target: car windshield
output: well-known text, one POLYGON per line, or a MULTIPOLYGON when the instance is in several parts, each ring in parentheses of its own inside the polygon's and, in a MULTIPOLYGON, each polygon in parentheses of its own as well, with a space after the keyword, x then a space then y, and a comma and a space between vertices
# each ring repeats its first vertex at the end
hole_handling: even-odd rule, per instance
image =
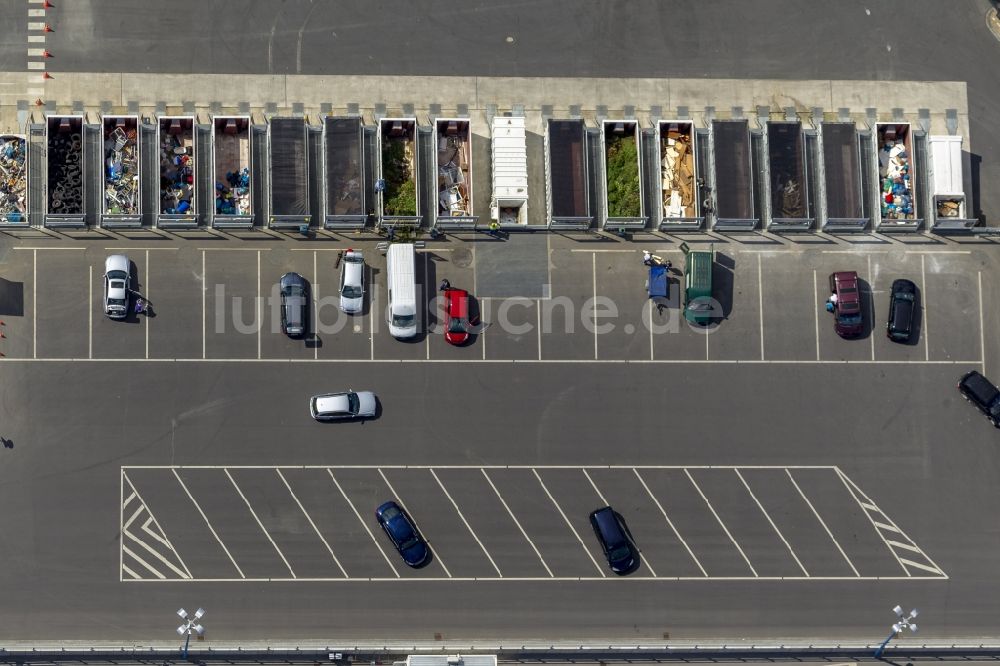
POLYGON ((297 285, 289 285, 282 290, 282 294, 286 296, 304 296, 304 290, 301 286, 297 285))
POLYGON ((412 536, 408 539, 407 539, 400 544, 400 550, 406 550, 418 544, 420 540, 416 536, 412 536))
POLYGON ((900 300, 915 301, 914 294, 909 292, 900 292, 895 295, 895 297, 900 300))
POLYGON ((843 287, 839 290, 841 294, 852 294, 857 293, 857 289, 852 287, 843 287))
POLYGON ((400 511, 396 507, 391 507, 382 512, 382 517, 384 521, 388 521, 400 515, 400 511))
POLYGON ((453 333, 463 333, 467 331, 466 322, 464 318, 452 318, 449 323, 448 332, 453 333))
POLYGON ((626 558, 630 555, 630 550, 627 545, 622 545, 618 547, 613 549, 609 553, 609 559, 616 561, 626 558))
POLYGON ((360 404, 357 394, 351 393, 347 395, 349 407, 348 408, 351 414, 358 414, 360 410, 360 404))
POLYGON ((415 315, 393 315, 392 320, 392 324, 397 327, 405 328, 409 327, 413 325, 415 319, 415 315))
POLYGON ((860 313, 858 314, 843 314, 838 316, 838 322, 847 325, 862 324, 862 317, 860 313))
POLYGON ((344 298, 360 298, 362 295, 362 290, 360 286, 350 285, 345 284, 342 288, 342 292, 341 293, 344 298))
POLYGON ((125 299, 119 299, 109 298, 107 302, 109 306, 124 306, 126 303, 125 299))
POLYGON ((109 279, 126 280, 128 276, 126 272, 118 270, 108 271, 107 276, 109 279))

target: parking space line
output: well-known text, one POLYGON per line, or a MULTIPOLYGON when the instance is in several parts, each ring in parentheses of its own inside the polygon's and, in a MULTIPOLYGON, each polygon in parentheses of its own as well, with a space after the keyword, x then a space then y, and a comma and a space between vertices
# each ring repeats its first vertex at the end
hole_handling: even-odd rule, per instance
POLYGON ((345 578, 349 577, 346 571, 325 538, 318 529, 316 525, 296 495, 288 482, 282 473, 280 469, 275 469, 276 472, 288 490, 292 498, 296 503, 330 554, 333 560, 341 571, 345 578))
POLYGON ((377 304, 377 296, 378 290, 375 286, 373 280, 373 267, 365 265, 365 269, 368 273, 368 283, 370 291, 370 298, 371 318, 369 322, 370 354, 370 360, 374 362, 374 341, 376 317, 380 316, 377 304))
MULTIPOLYGON (((145 284, 143 290, 146 296, 146 300, 149 301, 149 250, 145 249, 145 261, 144 276, 145 284)), ((148 316, 143 318, 143 324, 145 335, 145 357, 149 359, 149 325, 150 319, 148 316)))
POLYGON ((576 537, 581 546, 601 575, 606 578, 606 573, 599 565, 585 545, 580 536, 558 503, 547 488, 541 478, 536 469, 532 468, 533 473, 543 490, 557 509, 567 525, 576 537))
POLYGON ((542 361, 541 334, 541 312, 540 299, 536 299, 536 321, 537 341, 538 361, 542 361))
POLYGON ((257 329, 257 358, 261 359, 262 325, 261 280, 261 254, 259 249, 257 252, 257 294, 255 302, 255 322, 257 329))
POLYGON ((208 528, 216 539, 220 546, 227 555, 239 574, 241 578, 246 579, 245 575, 220 537, 214 528, 206 515, 185 484, 175 468, 173 471, 174 476, 197 510, 205 522, 208 528))
POLYGON ((762 361, 765 359, 764 336, 763 295, 762 268, 762 255, 758 253, 757 255, 758 259, 758 290, 759 312, 760 353, 760 358, 762 361))
POLYGON ((736 468, 735 472, 751 497, 754 501, 775 532, 785 545, 789 552, 807 578, 811 576, 799 559, 790 545, 752 490, 739 470, 736 468))
MULTIPOLYGON (((124 494, 124 482, 127 474, 122 468, 119 481, 119 525, 123 527, 124 521, 124 507, 125 503, 124 494)), ((123 528, 119 535, 119 580, 122 581, 121 573, 124 566, 124 562, 122 548, 124 547, 123 532, 123 528)), ((129 485, 135 493, 134 486, 129 480, 129 485)))
POLYGON ((648 316, 648 329, 649 335, 650 361, 654 361, 654 348, 653 325, 653 304, 651 300, 648 300, 645 307, 647 308, 648 316))
POLYGON ((684 472, 715 518, 730 540, 740 553, 755 577, 759 577, 757 573, 747 556, 743 550, 736 541, 715 510, 703 492, 694 479, 689 470, 685 467, 684 472))
POLYGON ((528 535, 516 517, 485 470, 486 469, 479 469, 500 501, 508 512, 511 518, 533 550, 550 577, 550 578, 555 576, 545 561, 540 552, 528 535))
POLYGON ((32 298, 32 317, 33 339, 33 358, 37 358, 37 313, 38 309, 37 302, 37 249, 33 249, 33 268, 32 287, 33 291, 32 298))
POLYGON ((317 251, 313 249, 313 280, 312 287, 313 302, 311 322, 312 322, 313 336, 314 360, 318 359, 318 350, 319 346, 316 342, 316 331, 318 311, 318 306, 317 287, 318 281, 317 258, 317 251))
POLYGON ((657 497, 652 492, 636 468, 631 469, 658 508, 673 532, 692 558, 704 576, 708 576, 707 572, 677 529, 657 497))
POLYGON ((102 358, 70 357, 44 357, 40 358, 1 358, 0 362, 7 363, 29 362, 60 363, 92 362, 97 363, 222 363, 230 364, 249 363, 272 364, 331 363, 340 364, 363 363, 404 364, 422 363, 439 364, 544 364, 562 365, 585 364, 626 365, 870 365, 927 365, 978 366, 983 364, 982 359, 936 360, 880 360, 860 359, 826 360, 780 359, 761 360, 755 359, 657 359, 653 360, 639 359, 552 359, 546 360, 524 359, 489 359, 483 360, 474 358, 438 359, 379 359, 341 358, 314 359, 302 358, 215 358, 209 359, 193 357, 159 358, 128 357, 124 358, 106 357, 102 358))
MULTIPOLYGON (((486 335, 488 327, 484 327, 482 320, 482 310, 480 313, 480 322, 481 332, 479 336, 479 339, 481 347, 481 354, 482 360, 486 361, 486 335)), ((489 297, 486 297, 482 299, 481 303, 490 303, 489 297)), ((489 307, 483 308, 481 306, 480 310, 484 309, 488 312, 490 312, 489 307)), ((475 285, 475 276, 476 270, 473 271, 474 281, 475 285)))
MULTIPOLYGON (((430 360, 430 334, 429 325, 425 325, 425 360, 430 360)), ((433 285, 428 285, 427 281, 428 275, 428 267, 429 259, 427 254, 423 254, 424 264, 424 276, 423 280, 424 288, 428 290, 432 289, 433 285)), ((430 314, 428 311, 428 321, 430 314)), ((431 302, 435 301, 431 298, 431 302)), ((435 312, 435 319, 437 314, 436 312, 435 312)))
MULTIPOLYGON (((592 267, 593 303, 596 309, 597 290, 596 271, 596 253, 592 253, 592 267)), ((595 310, 592 308, 591 317, 592 325, 594 329, 594 359, 597 360, 599 358, 598 353, 598 328, 596 324, 595 310)))
POLYGON ((871 262, 871 255, 867 255, 867 266, 869 290, 871 331, 869 335, 871 360, 875 361, 875 337, 874 333, 875 325, 875 292, 874 279, 872 275, 871 262))
POLYGON ((228 470, 224 468, 224 472, 241 498, 242 498, 251 514, 262 531, 271 543, 274 548, 287 567, 292 577, 297 578, 289 563, 271 536, 263 525, 250 503, 228 470))
POLYGON ((984 326, 983 310, 982 287, 982 273, 980 270, 977 274, 978 282, 978 295, 980 334, 980 342, 981 360, 980 364, 984 375, 986 374, 985 357, 984 326))
MULTIPOLYGON (((120 485, 123 494, 124 481, 128 481, 133 496, 140 502, 140 508, 132 515, 127 523, 120 523, 122 527, 121 539, 126 535, 153 555, 182 578, 192 579, 192 575, 181 555, 166 536, 166 532, 162 528, 138 490, 123 470, 120 476, 120 485), (167 548, 177 557, 177 561, 184 570, 183 572, 161 554, 133 535, 128 528, 137 515, 145 511, 148 517, 142 528, 144 532, 167 548), (150 521, 160 530, 160 535, 154 532, 147 527, 150 521)), ((124 506, 131 498, 123 500, 120 515, 124 517, 124 506)), ((146 567, 151 568, 145 561, 133 554, 135 558, 146 567)), ((120 553, 120 562, 122 567, 127 569, 123 562, 123 553, 120 553)), ((154 570, 158 577, 165 578, 160 572, 154 570)), ((123 540, 121 549, 125 549, 123 540)), ((130 570, 133 576, 136 574, 130 570)))
POLYGON ((848 556, 834 536, 824 520, 816 510, 812 503, 802 490, 792 475, 790 470, 786 467, 785 471, 791 482, 806 503, 812 511, 817 519, 857 577, 861 578, 860 574, 848 556))
POLYGON ((93 283, 93 266, 89 264, 88 293, 88 359, 93 359, 93 283))
POLYGON ((468 530, 489 560, 491 564, 497 572, 499 578, 504 576, 489 553, 460 510, 458 506, 444 485, 436 474, 432 467, 429 471, 455 509, 459 517, 468 530))
POLYGON ((927 303, 926 276, 925 275, 925 257, 922 253, 920 256, 921 262, 921 299, 920 304, 922 311, 920 320, 922 329, 920 333, 923 338, 925 353, 925 361, 929 359, 929 346, 927 330, 928 330, 927 303))
POLYGON ((818 297, 818 281, 816 268, 813 271, 813 298, 809 300, 813 303, 815 329, 816 351, 816 361, 820 361, 820 350, 819 327, 819 312, 816 304, 818 297))
MULTIPOLYGON (((377 470, 380 476, 394 497, 404 508, 418 527, 418 531, 420 531, 419 527, 420 523, 400 494, 396 491, 380 467, 377 470)), ((437 550, 433 549, 433 555, 441 565, 448 577, 451 578, 452 576, 444 563, 437 550)), ((425 539, 429 545, 433 547, 433 542, 424 535, 425 539)))
POLYGON ((333 474, 331 468, 325 468, 331 479, 345 500, 348 504, 359 521, 372 539, 381 554, 398 579, 400 574, 387 555, 367 524, 362 517, 355 506, 341 486, 333 474))
POLYGON ((206 329, 207 325, 206 321, 207 317, 206 312, 207 305, 206 304, 207 295, 205 250, 202 250, 201 276, 202 284, 202 331, 203 335, 202 354, 202 359, 206 359, 206 329))
MULTIPOLYGON (((707 579, 693 576, 658 577, 648 576, 638 576, 633 574, 623 578, 599 578, 595 576, 587 577, 509 577, 505 578, 489 577, 457 577, 453 578, 433 577, 412 577, 400 578, 378 577, 344 579, 340 577, 335 578, 305 577, 293 579, 276 577, 260 578, 247 578, 238 582, 253 583, 275 583, 282 582, 305 583, 355 583, 359 580, 377 583, 433 583, 504 582, 509 583, 532 582, 610 582, 614 581, 657 582, 702 581, 707 579)), ((718 576, 706 580, 731 582, 856 581, 853 577, 834 576, 822 577, 784 576, 718 576)), ((233 582, 233 579, 221 578, 203 578, 195 579, 169 578, 163 580, 144 578, 123 580, 128 583, 157 583, 198 582, 202 583, 233 582)), ((942 581, 942 576, 872 576, 860 579, 866 581, 942 581)))

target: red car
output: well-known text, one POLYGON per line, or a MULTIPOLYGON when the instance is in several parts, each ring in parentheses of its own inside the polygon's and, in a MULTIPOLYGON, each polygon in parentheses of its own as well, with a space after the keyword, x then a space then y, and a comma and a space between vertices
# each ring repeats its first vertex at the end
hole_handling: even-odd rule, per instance
POLYGON ((843 338, 852 338, 860 336, 863 331, 863 319, 858 278, 856 271, 844 271, 830 274, 830 287, 832 294, 836 296, 834 306, 835 332, 843 338))
POLYGON ((469 296, 467 291, 454 288, 449 288, 444 291, 446 300, 445 309, 445 340, 449 343, 455 345, 461 345, 467 342, 470 336, 469 305, 469 296))

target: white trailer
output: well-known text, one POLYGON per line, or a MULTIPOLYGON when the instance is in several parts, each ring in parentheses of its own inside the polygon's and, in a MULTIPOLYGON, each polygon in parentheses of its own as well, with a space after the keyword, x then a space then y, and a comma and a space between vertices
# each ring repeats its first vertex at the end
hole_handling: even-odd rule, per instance
POLYGON ((528 184, 525 121, 524 116, 495 116, 492 122, 491 131, 492 182, 491 219, 503 225, 528 225, 528 184))
POLYGON ((927 180, 931 185, 932 197, 930 210, 934 226, 944 225, 951 226, 974 226, 975 220, 968 220, 966 198, 964 192, 963 163, 962 145, 963 136, 928 136, 929 175, 927 180))

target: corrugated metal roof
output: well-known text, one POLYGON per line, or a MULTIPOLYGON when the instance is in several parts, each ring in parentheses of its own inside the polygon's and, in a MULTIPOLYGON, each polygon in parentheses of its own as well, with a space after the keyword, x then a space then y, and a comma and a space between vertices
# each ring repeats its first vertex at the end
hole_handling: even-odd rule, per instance
POLYGON ((528 199, 527 178, 527 156, 525 136, 525 119, 521 117, 498 116, 493 118, 491 137, 493 195, 494 199, 528 199))
POLYGON ((934 195, 956 195, 963 194, 963 175, 961 147, 962 143, 962 137, 956 136, 929 136, 931 168, 933 172, 934 195))

